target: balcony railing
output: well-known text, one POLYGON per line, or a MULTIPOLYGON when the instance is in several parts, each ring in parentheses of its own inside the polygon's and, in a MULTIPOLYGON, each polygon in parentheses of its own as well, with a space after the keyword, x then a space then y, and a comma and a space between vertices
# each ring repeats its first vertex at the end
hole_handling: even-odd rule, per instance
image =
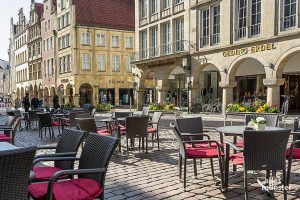
POLYGON ((167 8, 161 11, 161 18, 163 18, 171 15, 171 8, 169 8, 171 7, 167 8))
POLYGON ((242 38, 245 38, 247 35, 247 28, 245 27, 241 27, 243 28, 239 28, 235 30, 235 39, 238 40, 242 38))
POLYGON ((249 36, 251 37, 255 36, 260 35, 261 28, 261 24, 253 24, 255 25, 251 25, 249 28, 249 36))
POLYGON ((281 22, 282 28, 282 30, 287 30, 295 27, 296 25, 296 15, 293 15, 289 16, 282 18, 281 22))
POLYGON ((165 44, 158 46, 145 49, 132 53, 131 58, 132 62, 142 61, 143 60, 155 58, 162 56, 170 55, 180 53, 186 53, 190 52, 193 48, 188 41, 182 40, 178 40, 180 41, 177 41, 165 44))
POLYGON ((191 0, 190 7, 192 8, 198 6, 202 4, 207 3, 212 0, 191 0))
POLYGON ((184 1, 181 2, 173 6, 173 13, 175 13, 180 12, 184 10, 184 1))

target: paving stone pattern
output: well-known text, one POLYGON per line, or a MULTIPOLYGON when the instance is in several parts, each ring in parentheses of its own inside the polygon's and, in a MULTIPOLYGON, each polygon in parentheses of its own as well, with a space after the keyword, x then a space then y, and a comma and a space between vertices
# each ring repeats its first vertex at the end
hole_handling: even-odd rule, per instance
MULTIPOLYGON (((194 175, 191 161, 187 161, 187 187, 185 192, 183 189, 183 184, 179 179, 179 174, 177 165, 178 161, 178 145, 175 137, 169 127, 169 123, 173 120, 172 117, 163 117, 160 126, 161 149, 157 150, 156 142, 153 149, 151 141, 149 143, 149 154, 136 150, 130 151, 128 157, 126 153, 116 154, 112 157, 108 170, 105 187, 105 199, 114 200, 130 199, 135 200, 143 199, 144 200, 167 199, 177 200, 182 199, 189 200, 216 199, 230 199, 232 200, 243 199, 244 195, 242 170, 239 166, 238 172, 230 177, 229 182, 229 190, 223 194, 220 190, 220 186, 217 178, 214 179, 211 172, 209 159, 203 159, 201 167, 199 161, 197 162, 198 174, 196 178, 194 175)), ((17 133, 16 138, 16 146, 27 146, 36 145, 40 146, 47 145, 55 145, 58 139, 51 140, 48 135, 41 140, 38 136, 38 132, 30 130, 22 130, 17 133)), ((293 161, 292 174, 290 186, 291 189, 288 193, 288 199, 300 199, 300 161, 293 161)), ((283 199, 283 191, 274 191, 275 198, 268 197, 261 189, 254 179, 249 179, 250 199, 283 199)), ((215 159, 214 164, 215 177, 219 177, 219 169, 217 159, 215 159)), ((214 139, 219 139, 218 134, 211 131, 210 136, 214 139)), ((2 124, 6 119, 2 117, 0 121, 2 124)), ((277 173, 277 178, 280 178, 281 173, 277 173)), ((213 121, 204 123, 216 124, 213 121)), ((55 129, 56 135, 59 133, 55 127, 55 129)), ((38 153, 46 153, 42 151, 38 153)))

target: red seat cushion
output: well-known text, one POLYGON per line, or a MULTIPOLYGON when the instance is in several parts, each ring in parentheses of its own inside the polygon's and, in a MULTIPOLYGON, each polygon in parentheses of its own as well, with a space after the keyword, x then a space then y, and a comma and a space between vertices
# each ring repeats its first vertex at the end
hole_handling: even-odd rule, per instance
POLYGON ((8 142, 12 141, 12 138, 4 134, 0 134, 0 140, 1 142, 5 141, 8 142))
POLYGON ((45 167, 33 167, 33 168, 32 172, 33 171, 35 176, 35 180, 41 180, 39 181, 45 180, 49 180, 54 173, 61 170, 62 169, 55 167, 47 166, 45 167))
POLYGON ((104 136, 111 136, 108 130, 104 129, 105 130, 97 130, 97 133, 104 136))
MULTIPOLYGON (((186 148, 196 148, 194 147, 201 148, 209 148, 213 147, 216 148, 217 146, 217 144, 216 143, 212 143, 208 144, 210 143, 208 142, 204 143, 194 143, 192 147, 192 144, 187 144, 189 143, 184 144, 186 145, 186 148)), ((224 146, 224 144, 220 144, 220 146, 224 146)))
POLYGON ((244 158, 243 153, 235 153, 237 154, 232 154, 230 157, 230 159, 234 165, 243 165, 244 163, 244 158))
MULTIPOLYGON (((300 159, 300 148, 293 148, 293 159, 300 159)), ((289 158, 290 156, 290 149, 291 148, 287 149, 286 154, 286 158, 289 158)))
MULTIPOLYGON (((92 200, 98 197, 102 194, 103 190, 103 189, 95 180, 82 178, 77 178, 79 179, 74 179, 66 181, 56 182, 55 182, 53 190, 53 199, 58 200, 92 200)), ((33 183, 28 186, 28 189, 30 194, 33 198, 38 200, 42 200, 46 199, 47 195, 47 191, 48 183, 36 183, 38 184, 33 183)))
POLYGON ((243 146, 244 148, 244 143, 243 139, 241 139, 237 141, 235 145, 238 147, 242 148, 243 146))
MULTIPOLYGON (((186 148, 186 153, 188 157, 195 158, 217 158, 218 156, 218 149, 214 147, 207 148, 191 147, 190 148, 186 148)), ((224 154, 225 153, 221 152, 221 156, 224 156, 224 154)))
POLYGON ((61 123, 58 121, 53 121, 52 124, 54 126, 61 126, 61 123))
POLYGON ((158 130, 156 128, 147 128, 147 133, 154 133, 158 130))

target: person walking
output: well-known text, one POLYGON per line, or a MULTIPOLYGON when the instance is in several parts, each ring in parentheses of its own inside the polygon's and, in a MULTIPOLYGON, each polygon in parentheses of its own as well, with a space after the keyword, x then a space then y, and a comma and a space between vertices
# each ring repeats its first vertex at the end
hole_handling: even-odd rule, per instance
POLYGON ((36 96, 35 94, 31 101, 31 106, 35 109, 37 109, 39 106, 39 100, 36 96))
POLYGON ((55 93, 54 92, 53 103, 54 109, 58 109, 60 107, 59 102, 59 98, 57 94, 55 93))
POLYGON ((27 112, 28 112, 30 107, 29 94, 30 93, 26 93, 26 94, 23 98, 22 103, 26 113, 27 112))

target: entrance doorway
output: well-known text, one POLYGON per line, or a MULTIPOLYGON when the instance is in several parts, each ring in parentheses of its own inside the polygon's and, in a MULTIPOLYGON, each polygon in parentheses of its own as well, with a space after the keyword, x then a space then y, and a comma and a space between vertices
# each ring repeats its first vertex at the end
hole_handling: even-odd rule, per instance
POLYGON ((79 91, 80 96, 80 100, 79 102, 80 106, 83 106, 85 104, 92 104, 92 100, 93 94, 92 86, 90 84, 84 83, 86 84, 81 85, 79 91))
POLYGON ((119 97, 120 105, 130 105, 130 101, 132 105, 134 104, 133 95, 133 89, 128 89, 124 88, 126 89, 119 89, 119 97))

